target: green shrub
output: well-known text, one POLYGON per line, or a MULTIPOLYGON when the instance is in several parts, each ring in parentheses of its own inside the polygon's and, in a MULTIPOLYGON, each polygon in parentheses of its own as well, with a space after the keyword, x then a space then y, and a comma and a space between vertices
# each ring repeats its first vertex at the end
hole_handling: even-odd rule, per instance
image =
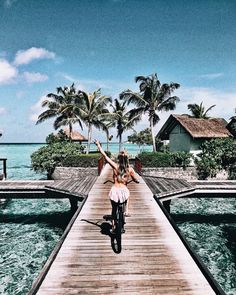
POLYGON ((78 157, 83 152, 84 148, 84 147, 77 143, 69 142, 55 142, 39 149, 36 151, 31 155, 31 159, 32 169, 36 171, 37 172, 46 172, 48 176, 48 178, 51 178, 51 176, 56 166, 62 166, 62 163, 65 158, 69 156, 76 157, 78 157))
POLYGON ((172 161, 171 166, 178 167, 183 167, 184 169, 188 166, 190 165, 192 157, 192 154, 191 154, 187 152, 183 152, 179 151, 180 152, 174 152, 170 153, 172 158, 172 161))
POLYGON ((209 141, 204 142, 201 146, 202 153, 198 155, 198 159, 195 160, 198 175, 200 179, 205 179, 208 177, 212 177, 216 176, 217 172, 224 169, 228 172, 228 179, 236 179, 236 140, 233 138, 224 138, 222 139, 213 139, 209 141))
POLYGON ((138 157, 142 163, 143 167, 182 167, 186 168, 190 163, 192 157, 190 153, 184 152, 143 152, 138 155, 138 157))
POLYGON ((97 167, 98 165, 98 161, 101 156, 101 154, 99 153, 93 153, 89 154, 71 155, 66 156, 62 161, 62 166, 67 167, 97 167))
POLYGON ((143 152, 138 155, 143 167, 167 167, 171 165, 171 156, 169 153, 153 152, 143 152))

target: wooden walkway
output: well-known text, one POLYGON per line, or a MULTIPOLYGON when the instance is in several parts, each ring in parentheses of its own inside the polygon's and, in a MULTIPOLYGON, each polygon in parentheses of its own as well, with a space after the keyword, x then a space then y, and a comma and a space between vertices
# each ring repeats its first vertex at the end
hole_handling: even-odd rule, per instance
POLYGON ((111 237, 109 233, 110 224, 103 219, 103 214, 109 214, 111 208, 108 196, 111 184, 103 185, 104 181, 111 177, 111 170, 106 166, 94 185, 80 213, 76 219, 52 265, 37 293, 38 295, 103 294, 127 294, 131 295, 145 294, 186 295, 215 294, 169 222, 161 209, 155 201, 152 193, 144 181, 140 177, 140 184, 130 183, 129 187, 131 192, 130 207, 131 217, 127 218, 126 232, 122 237, 122 252, 118 254, 114 252, 111 246, 111 237))

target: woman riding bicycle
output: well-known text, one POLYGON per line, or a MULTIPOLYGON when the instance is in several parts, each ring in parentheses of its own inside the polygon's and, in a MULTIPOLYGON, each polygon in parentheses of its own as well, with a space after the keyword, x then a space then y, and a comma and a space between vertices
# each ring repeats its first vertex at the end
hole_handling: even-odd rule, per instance
POLYGON ((127 183, 130 175, 131 179, 139 184, 139 180, 135 177, 135 173, 134 170, 129 164, 128 158, 127 154, 123 151, 118 155, 118 163, 114 162, 111 158, 108 157, 102 148, 100 142, 96 139, 95 143, 97 146, 100 153, 104 156, 106 160, 113 169, 113 176, 114 184, 111 189, 109 193, 109 197, 111 201, 112 209, 112 233, 114 232, 115 228, 116 211, 117 209, 118 203, 126 203, 126 210, 125 215, 129 217, 128 208, 128 202, 130 193, 128 188, 127 187, 127 183))

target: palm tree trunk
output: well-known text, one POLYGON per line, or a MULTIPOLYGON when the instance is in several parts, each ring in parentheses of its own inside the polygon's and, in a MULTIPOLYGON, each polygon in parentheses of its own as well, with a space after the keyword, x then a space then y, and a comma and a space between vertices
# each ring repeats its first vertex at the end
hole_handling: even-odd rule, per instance
POLYGON ((106 132, 107 142, 107 152, 109 152, 109 132, 106 132))
POLYGON ((122 148, 122 134, 120 134, 119 137, 119 152, 121 152, 122 148))
POLYGON ((153 120, 151 117, 150 124, 151 131, 153 146, 153 152, 156 152, 156 147, 155 138, 154 127, 153 120))
POLYGON ((71 139, 72 133, 72 124, 69 124, 69 140, 72 141, 72 137, 71 139))
POLYGON ((88 142, 86 154, 88 154, 90 150, 90 146, 92 133, 92 127, 90 123, 88 126, 88 142))

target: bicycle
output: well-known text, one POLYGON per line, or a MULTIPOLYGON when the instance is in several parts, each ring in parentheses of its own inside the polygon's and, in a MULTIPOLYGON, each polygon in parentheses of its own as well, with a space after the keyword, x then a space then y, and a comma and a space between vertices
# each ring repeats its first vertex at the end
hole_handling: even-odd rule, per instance
MULTIPOLYGON (((120 253, 122 248, 122 242, 121 244, 122 238, 122 234, 125 233, 125 229, 124 226, 126 222, 125 221, 125 216, 124 214, 125 208, 127 201, 121 203, 119 202, 117 203, 116 210, 116 219, 114 220, 115 224, 115 229, 113 233, 112 231, 112 246, 113 246, 116 253, 120 253)), ((111 215, 105 215, 104 218, 106 220, 111 220, 113 219, 111 215)), ((114 183, 113 181, 109 180, 108 180, 103 183, 105 184, 108 182, 114 183)), ((128 184, 134 180, 131 180, 126 183, 128 184)))

